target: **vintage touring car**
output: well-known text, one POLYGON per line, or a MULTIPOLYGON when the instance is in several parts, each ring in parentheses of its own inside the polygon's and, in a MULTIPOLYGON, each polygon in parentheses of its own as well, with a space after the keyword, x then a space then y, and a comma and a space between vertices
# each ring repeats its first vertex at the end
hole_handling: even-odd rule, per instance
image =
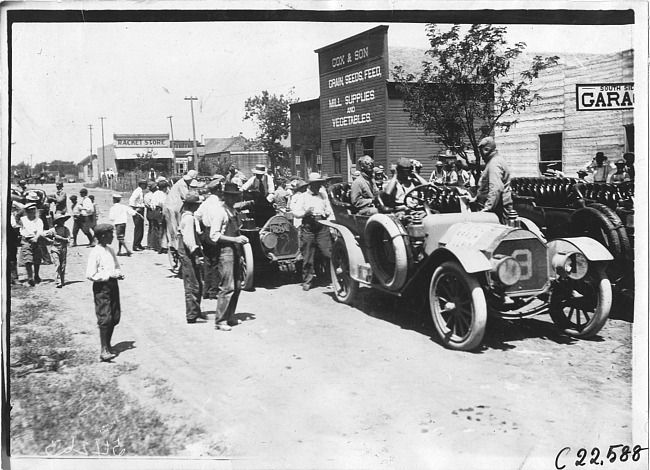
POLYGON ((336 220, 320 222, 336 231, 337 236, 332 249, 331 272, 335 296, 338 301, 349 304, 353 302, 360 286, 367 286, 401 297, 413 289, 425 289, 428 293, 429 304, 434 326, 445 346, 457 350, 475 350, 481 346, 489 314, 508 319, 524 318, 548 312, 554 323, 567 334, 580 338, 588 338, 598 333, 607 321, 611 305, 611 287, 605 272, 606 263, 613 257, 601 244, 588 237, 561 238, 547 243, 539 230, 531 221, 519 219, 510 225, 500 224, 495 214, 454 209, 463 202, 459 193, 427 184, 414 187, 404 196, 411 210, 365 216, 356 214, 349 198, 350 184, 341 182, 328 188, 336 220), (433 208, 443 203, 449 205, 448 213, 440 213, 433 208))

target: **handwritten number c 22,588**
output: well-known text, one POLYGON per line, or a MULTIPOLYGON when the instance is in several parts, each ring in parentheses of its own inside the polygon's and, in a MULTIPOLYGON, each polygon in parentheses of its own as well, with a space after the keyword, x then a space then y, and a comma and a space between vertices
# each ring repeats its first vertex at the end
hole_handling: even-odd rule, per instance
MULTIPOLYGON (((626 462, 631 460, 636 462, 640 460, 642 451, 649 450, 639 445, 635 445, 632 449, 629 445, 620 444, 616 445, 610 445, 607 453, 605 457, 610 463, 614 463, 617 459, 621 462, 626 462), (620 452, 616 452, 620 447, 620 452)), ((604 460, 600 458, 601 452, 599 448, 595 447, 590 451, 591 459, 586 460, 589 454, 586 448, 580 448, 576 453, 577 460, 574 461, 575 468, 587 466, 587 464, 601 466, 605 464, 604 460)), ((568 457, 571 451, 571 447, 565 447, 558 452, 555 459, 555 468, 558 470, 564 470, 568 466, 560 461, 564 457, 568 457)))

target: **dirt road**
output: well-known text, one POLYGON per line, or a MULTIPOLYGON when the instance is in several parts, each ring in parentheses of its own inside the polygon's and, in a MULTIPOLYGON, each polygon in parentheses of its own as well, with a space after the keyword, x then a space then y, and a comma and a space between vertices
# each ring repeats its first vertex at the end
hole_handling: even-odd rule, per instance
MULTIPOLYGON (((634 445, 632 434, 632 323, 612 319, 593 341, 576 341, 558 333, 547 317, 515 322, 489 321, 484 350, 477 353, 452 352, 438 344, 429 321, 424 323, 404 302, 364 288, 354 308, 337 303, 328 287, 320 287, 307 292, 279 276, 265 276, 254 291, 241 294, 237 316, 244 322, 227 333, 213 328, 215 301, 207 302, 208 323, 185 324, 182 281, 169 272, 166 256, 147 251, 119 259, 127 279, 121 282, 122 320, 113 337, 120 354, 114 363, 138 363, 138 372, 123 375, 119 384, 130 393, 145 396, 139 381, 143 373, 166 379, 179 399, 174 418, 199 423, 210 432, 209 440, 188 446, 186 456, 198 456, 217 443, 236 468, 554 468, 557 453, 569 446, 558 462, 574 465, 577 449, 598 447, 604 456, 610 444, 634 445)), ((67 313, 61 320, 87 344, 98 348, 91 285, 83 277, 89 249, 84 246, 69 249, 67 286, 56 290, 52 281, 34 287, 35 296, 62 303, 67 313)), ((110 190, 92 190, 101 209, 100 222, 108 217, 110 190)), ((54 279, 54 268, 43 267, 42 278, 54 279)), ((66 185, 68 194, 77 193, 80 185, 66 185)), ((127 243, 132 243, 132 224, 127 229, 127 243)), ((97 362, 97 368, 113 367, 97 362)))

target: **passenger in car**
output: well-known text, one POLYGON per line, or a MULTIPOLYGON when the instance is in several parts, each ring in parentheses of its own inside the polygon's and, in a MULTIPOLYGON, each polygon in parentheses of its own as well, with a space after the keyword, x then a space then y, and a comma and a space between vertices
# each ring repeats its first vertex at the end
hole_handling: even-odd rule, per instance
POLYGON ((356 210, 359 215, 372 215, 378 213, 378 210, 374 204, 375 197, 378 193, 376 185, 373 179, 374 171, 374 160, 369 156, 365 155, 360 157, 357 163, 357 167, 362 175, 354 180, 351 187, 351 201, 356 210))

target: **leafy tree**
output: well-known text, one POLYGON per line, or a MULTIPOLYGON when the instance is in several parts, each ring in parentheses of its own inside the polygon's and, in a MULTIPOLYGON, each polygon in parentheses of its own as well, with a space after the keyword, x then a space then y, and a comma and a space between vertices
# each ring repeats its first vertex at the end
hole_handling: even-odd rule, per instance
POLYGON ((472 25, 464 38, 459 35, 460 25, 455 25, 445 33, 435 24, 429 24, 426 29, 431 48, 426 54, 432 59, 422 62, 422 73, 418 76, 405 72, 401 66, 396 66, 393 74, 404 96, 405 111, 409 112, 411 124, 423 130, 426 135, 434 135, 435 141, 467 158, 466 149, 472 149, 477 162, 480 162, 478 144, 482 138, 491 135, 497 127, 506 132, 518 123, 517 118, 506 119, 506 115, 513 116, 530 106, 540 96, 529 88, 540 72, 556 64, 559 58, 535 56, 530 67, 523 70, 517 78, 510 67, 526 46, 522 41, 509 48, 505 39, 506 28, 489 25, 472 25))
POLYGON ((247 99, 245 103, 245 112, 244 119, 251 119, 258 125, 259 131, 257 136, 263 148, 268 154, 271 166, 274 170, 278 166, 284 167, 288 166, 289 161, 288 157, 289 153, 287 148, 282 144, 282 140, 288 138, 290 127, 289 105, 297 101, 292 97, 293 89, 286 98, 282 93, 279 97, 271 94, 265 90, 262 95, 247 99))

